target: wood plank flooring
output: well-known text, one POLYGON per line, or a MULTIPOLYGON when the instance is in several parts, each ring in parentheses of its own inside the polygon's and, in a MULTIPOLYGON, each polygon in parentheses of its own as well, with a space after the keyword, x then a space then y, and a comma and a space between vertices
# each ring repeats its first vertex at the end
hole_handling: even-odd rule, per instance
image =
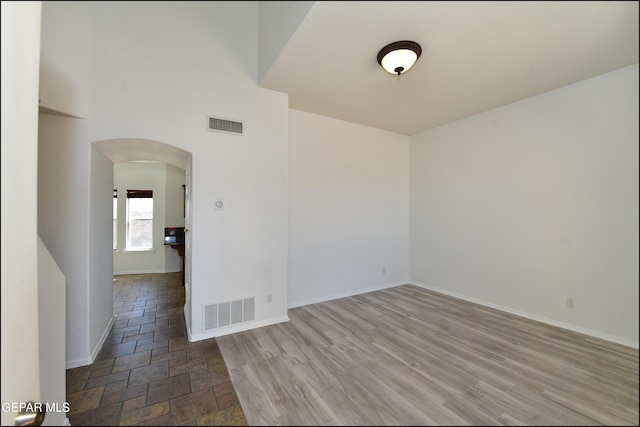
POLYGON ((397 287, 289 310, 289 322, 220 337, 217 340, 248 423, 254 425, 639 425, 638 350, 544 324, 409 285, 397 287))

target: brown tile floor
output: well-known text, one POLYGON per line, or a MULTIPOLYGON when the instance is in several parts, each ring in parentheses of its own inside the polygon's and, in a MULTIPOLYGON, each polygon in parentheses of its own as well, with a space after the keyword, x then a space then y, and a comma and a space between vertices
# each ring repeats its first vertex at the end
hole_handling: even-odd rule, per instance
POLYGON ((69 419, 72 425, 247 425, 246 419, 229 377, 227 369, 215 339, 188 343, 183 312, 184 294, 180 273, 115 276, 114 282, 114 313, 116 317, 113 327, 93 365, 66 370, 67 401, 70 405, 69 419))

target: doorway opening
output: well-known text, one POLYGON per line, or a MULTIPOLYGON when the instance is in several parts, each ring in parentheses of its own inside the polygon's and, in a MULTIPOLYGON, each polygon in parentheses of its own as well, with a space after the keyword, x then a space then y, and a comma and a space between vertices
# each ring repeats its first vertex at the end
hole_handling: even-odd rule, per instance
POLYGON ((108 176, 99 173, 100 168, 92 168, 91 177, 94 187, 113 187, 114 207, 113 223, 114 241, 105 244, 111 244, 114 248, 112 276, 137 273, 157 273, 180 269, 183 280, 185 296, 184 311, 186 326, 190 331, 191 287, 191 235, 187 232, 191 225, 191 153, 169 144, 153 140, 134 138, 121 138, 94 142, 93 146, 112 162, 113 173, 108 176), (155 221, 152 227, 151 243, 148 248, 139 248, 131 247, 129 227, 137 220, 144 226, 144 221, 155 221), (171 246, 164 246, 164 231, 166 227, 183 227, 185 232, 184 249, 176 252, 171 246), (135 194, 153 198, 153 212, 137 215, 128 210, 130 200, 135 201, 135 194), (130 190, 144 190, 137 193, 130 190))

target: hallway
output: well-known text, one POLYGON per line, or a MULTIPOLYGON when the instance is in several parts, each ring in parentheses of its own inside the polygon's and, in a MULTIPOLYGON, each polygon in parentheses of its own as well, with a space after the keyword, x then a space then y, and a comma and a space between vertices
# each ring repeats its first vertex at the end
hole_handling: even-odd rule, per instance
POLYGON ((189 343, 183 314, 184 294, 180 273, 156 274, 123 275, 114 277, 114 314, 116 318, 110 334, 93 364, 67 370, 66 374, 67 400, 70 405, 69 417, 71 425, 247 425, 246 419, 235 392, 216 340, 212 339, 189 343))

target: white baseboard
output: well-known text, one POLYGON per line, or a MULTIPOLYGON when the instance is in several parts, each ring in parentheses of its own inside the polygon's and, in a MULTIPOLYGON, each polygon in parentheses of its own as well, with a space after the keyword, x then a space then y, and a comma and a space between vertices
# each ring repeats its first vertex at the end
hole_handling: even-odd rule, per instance
POLYGON ((84 358, 68 361, 66 361, 65 368, 66 369, 71 369, 76 368, 82 366, 91 365, 93 362, 90 357, 86 357, 88 358, 84 358))
POLYGON ((353 296, 398 286, 403 285, 409 283, 406 281, 401 282, 391 283, 388 284, 365 288, 349 291, 311 299, 291 302, 287 305, 289 309, 307 305, 319 303, 341 298, 353 296))
POLYGON ((416 286, 435 292, 474 303, 495 309, 501 311, 544 323, 554 326, 594 337, 636 349, 639 349, 639 342, 593 330, 543 317, 518 310, 459 294, 413 281, 408 282, 416 286))
POLYGON ((289 316, 281 316, 274 318, 267 319, 260 321, 256 321, 244 322, 244 323, 227 327, 218 328, 217 330, 205 333, 197 334, 193 335, 189 334, 189 340, 190 342, 203 340, 244 331, 289 321, 289 316))
POLYGON ((187 332, 187 338, 189 342, 194 342, 193 338, 190 325, 190 322, 187 321, 187 319, 190 319, 190 315, 188 315, 187 308, 187 304, 185 304, 183 308, 184 315, 187 332))
POLYGON ((147 269, 143 270, 130 270, 118 271, 114 271, 113 276, 123 275, 146 274, 158 274, 171 273, 175 273, 182 272, 179 270, 171 271, 156 269, 147 269))
POLYGON ((95 347, 91 353, 89 357, 85 358, 78 359, 71 361, 66 361, 66 369, 70 369, 78 367, 87 365, 91 365, 95 360, 97 356, 108 336, 115 321, 115 316, 112 316, 109 322, 100 339, 95 347))

